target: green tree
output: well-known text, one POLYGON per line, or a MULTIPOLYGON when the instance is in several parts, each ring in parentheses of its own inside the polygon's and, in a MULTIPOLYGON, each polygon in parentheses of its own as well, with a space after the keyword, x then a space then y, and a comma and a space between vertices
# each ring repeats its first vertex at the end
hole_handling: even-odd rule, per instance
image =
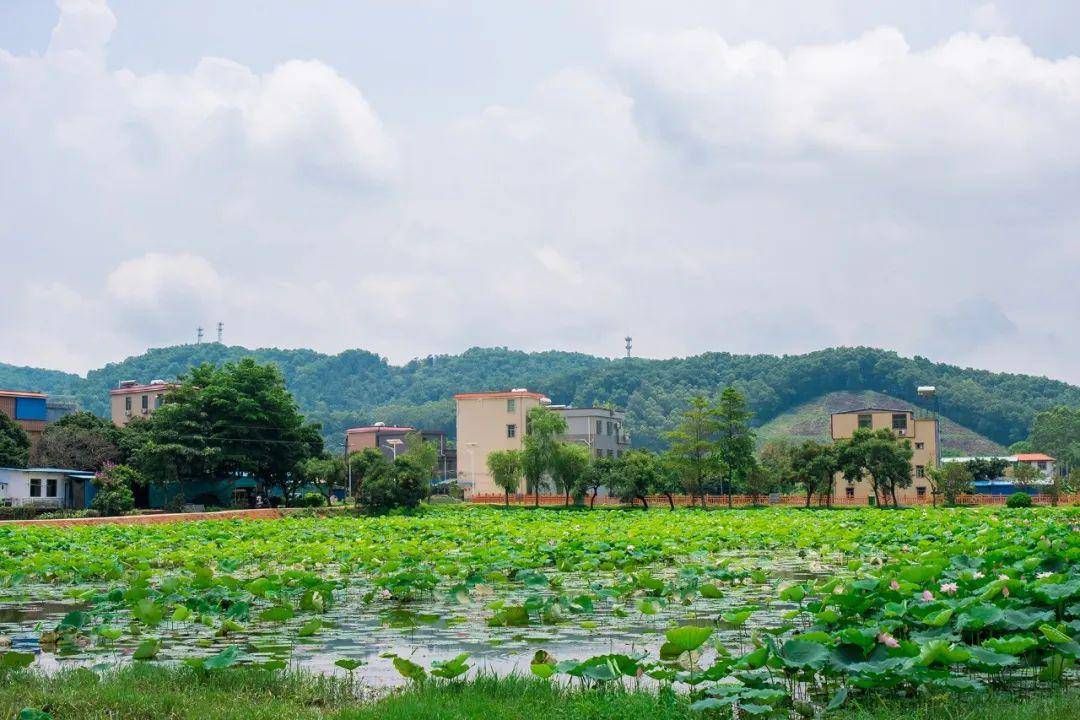
POLYGON ((806 496, 806 507, 810 507, 812 498, 816 494, 831 501, 834 474, 840 471, 838 449, 812 440, 807 440, 794 450, 791 461, 792 475, 803 488, 806 496))
POLYGON ((757 464, 754 456, 755 436, 749 425, 752 415, 744 395, 733 386, 728 386, 721 394, 716 409, 716 421, 717 429, 716 452, 717 458, 726 476, 726 491, 729 507, 733 505, 732 496, 735 484, 745 484, 749 474, 757 464))
POLYGON ((591 460, 585 471, 580 477, 574 492, 582 496, 589 495, 589 505, 590 509, 594 508, 595 500, 601 488, 610 489, 612 482, 612 477, 615 467, 615 460, 607 457, 596 457, 591 460))
POLYGON ((30 453, 30 442, 28 436, 21 426, 0 411, 0 467, 26 467, 30 453))
POLYGON ((436 476, 438 469, 439 451, 435 444, 425 439, 420 431, 413 430, 407 433, 405 437, 406 454, 415 460, 418 466, 427 469, 428 478, 436 476))
POLYGON ((1044 479, 1044 475, 1035 465, 1024 462, 1017 462, 1011 469, 1010 474, 1013 480, 1015 486, 1025 490, 1033 489, 1035 485, 1044 479))
POLYGON ((624 502, 631 503, 635 500, 641 500, 644 509, 648 510, 648 496, 653 492, 659 477, 659 463, 657 457, 647 450, 632 450, 616 460, 612 476, 613 486, 609 489, 624 502))
POLYGON ((658 468, 657 476, 652 492, 663 495, 668 499, 670 511, 675 511, 674 495, 683 491, 683 480, 676 462, 671 458, 670 454, 664 454, 658 458, 658 468))
POLYGON ((851 438, 838 444, 840 464, 845 478, 850 481, 857 481, 869 477, 878 503, 883 507, 891 496, 894 507, 899 507, 897 489, 910 486, 912 482, 910 461, 913 453, 909 440, 898 440, 888 428, 879 430, 857 429, 851 438))
POLYGON ((552 460, 551 476, 557 490, 564 494, 565 505, 569 507, 571 494, 579 487, 589 468, 591 457, 588 447, 576 444, 563 442, 557 444, 552 460))
POLYGON ((758 464, 763 471, 768 474, 771 484, 779 491, 787 491, 791 489, 794 477, 793 464, 798 448, 793 442, 785 438, 777 438, 766 441, 758 451, 758 464))
POLYGON ((398 457, 393 463, 393 471, 397 481, 398 489, 397 501, 399 506, 410 509, 418 507, 422 501, 430 495, 430 481, 432 474, 431 468, 423 456, 417 456, 407 453, 398 457))
POLYGON ((146 420, 131 423, 131 463, 157 482, 184 482, 188 480, 215 480, 239 474, 251 474, 266 486, 279 488, 286 504, 305 480, 296 469, 300 462, 320 455, 324 447, 319 426, 305 422, 278 369, 272 365, 259 365, 249 357, 240 361, 219 366, 201 365, 182 378, 179 386, 165 396, 165 403, 146 420))
POLYGON ((108 464, 118 464, 123 458, 120 448, 121 430, 110 421, 85 411, 65 416, 53 423, 47 425, 41 437, 30 453, 30 462, 37 467, 68 468, 96 472, 108 464))
POLYGON ((303 484, 315 487, 326 499, 326 504, 331 505, 334 491, 346 487, 347 478, 346 467, 342 458, 324 453, 321 457, 308 458, 299 462, 296 471, 303 484))
POLYGON ((932 485, 935 506, 937 495, 942 495, 946 505, 957 505, 960 494, 972 493, 975 476, 971 469, 970 463, 948 462, 939 467, 927 467, 927 477, 932 485))
POLYGON ((689 405, 681 414, 679 422, 675 429, 665 434, 669 442, 668 457, 681 476, 683 488, 690 496, 692 506, 698 494, 702 496, 703 507, 705 484, 719 469, 716 438, 719 427, 716 408, 704 396, 694 396, 689 400, 689 405))
POLYGON ((526 490, 534 495, 534 505, 539 506, 539 495, 546 485, 546 478, 553 473, 556 454, 560 443, 558 436, 567 433, 567 421, 561 416, 542 404, 529 409, 527 421, 527 430, 522 445, 522 468, 526 481, 526 490))
POLYGON ((128 466, 111 464, 103 467, 94 477, 93 482, 97 490, 91 502, 91 507, 102 515, 109 516, 121 515, 134 507, 134 496, 131 488, 137 485, 145 485, 145 478, 136 470, 128 466))
POLYGON ((508 450, 497 450, 489 453, 486 460, 487 469, 495 485, 504 490, 505 505, 509 508, 509 496, 511 492, 518 492, 522 471, 521 460, 522 462, 521 451, 510 449, 508 450))
POLYGON ((974 458, 965 463, 966 466, 972 477, 972 482, 987 481, 995 479, 1004 476, 1009 466, 1009 462, 1002 458, 974 458))
POLYGON ((1028 439, 1034 451, 1044 453, 1054 457, 1059 467, 1063 468, 1066 473, 1073 467, 1080 467, 1080 407, 1057 406, 1037 414, 1034 419, 1028 439))

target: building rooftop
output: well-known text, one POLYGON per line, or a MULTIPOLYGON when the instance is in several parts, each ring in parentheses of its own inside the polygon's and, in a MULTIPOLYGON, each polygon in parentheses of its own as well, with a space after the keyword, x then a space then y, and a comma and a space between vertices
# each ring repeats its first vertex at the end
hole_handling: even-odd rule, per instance
POLYGON ((32 398, 47 398, 47 394, 39 392, 29 391, 4 390, 0 389, 0 397, 32 398))
POLYGON ((373 425, 346 429, 346 432, 350 434, 359 434, 390 431, 393 432, 410 432, 415 430, 415 428, 408 426, 373 425))
POLYGON ((113 395, 144 392, 153 390, 172 389, 178 387, 178 383, 174 382, 154 382, 147 384, 132 384, 110 389, 109 394, 113 395))
POLYGON ((93 472, 67 468, 58 468, 42 467, 26 468, 0 467, 0 471, 15 471, 29 473, 61 473, 78 477, 92 478, 96 475, 93 472))
POLYGON ((840 411, 833 413, 834 415, 845 414, 851 414, 873 412, 882 412, 911 414, 915 411, 898 408, 888 408, 866 407, 864 408, 855 409, 844 411, 840 411))
POLYGON ((1056 459, 1044 453, 1024 453, 1015 455, 1016 461, 1023 462, 1038 462, 1042 461, 1047 462, 1052 462, 1056 459))
POLYGON ((467 393, 458 393, 453 396, 455 400, 464 399, 499 398, 510 398, 527 397, 543 401, 549 399, 541 393, 531 392, 525 389, 513 389, 506 391, 498 391, 467 393))

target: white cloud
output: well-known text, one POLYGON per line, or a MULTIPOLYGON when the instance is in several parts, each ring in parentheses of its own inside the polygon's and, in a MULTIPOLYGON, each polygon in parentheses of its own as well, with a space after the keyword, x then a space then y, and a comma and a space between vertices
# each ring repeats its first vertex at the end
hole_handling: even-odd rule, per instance
MULTIPOLYGON (((644 5, 609 38, 607 57, 554 71, 512 100, 497 96, 450 122, 387 123, 349 74, 318 59, 275 58, 265 65, 205 56, 180 73, 114 67, 107 52, 117 20, 102 2, 65 2, 46 53, 0 53, 0 236, 6 263, 18 270, 24 297, 51 295, 54 303, 18 301, 16 312, 0 314, 0 331, 27 339, 0 360, 83 369, 154 344, 191 340, 196 325, 225 321, 227 340, 251 345, 364 347, 399 360, 481 344, 619 354, 627 331, 643 354, 658 356, 705 351, 798 352, 832 344, 874 344, 966 364, 1049 372, 1080 381, 1068 359, 1080 351, 1080 340, 1067 330, 1080 310, 1080 291, 1072 278, 1080 211, 1075 206, 1080 156, 1080 58, 1044 58, 1016 37, 984 37, 965 30, 1000 33, 990 10, 962 13, 940 42, 920 43, 890 25, 853 33, 835 4, 822 2, 816 44, 727 38, 701 2, 696 26, 669 17, 661 26, 644 5)), ((807 29, 777 27, 774 36, 801 37, 807 29)), ((785 16, 772 4, 762 12, 776 26, 785 16)))

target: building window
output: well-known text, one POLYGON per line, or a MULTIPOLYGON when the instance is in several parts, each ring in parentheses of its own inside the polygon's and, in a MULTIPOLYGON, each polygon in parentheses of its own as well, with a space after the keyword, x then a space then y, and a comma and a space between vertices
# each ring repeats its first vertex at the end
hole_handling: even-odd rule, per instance
POLYGON ((148 410, 149 404, 149 395, 141 395, 141 407, 144 412, 148 410))
POLYGON ((607 423, 607 435, 610 436, 613 434, 613 424, 610 420, 607 423))
POLYGON ((897 413, 892 415, 892 428, 895 430, 906 430, 908 426, 907 420, 908 418, 906 413, 897 413))
POLYGON ((858 428, 863 429, 872 429, 872 414, 858 414, 858 428))
POLYGON ((1039 461, 1038 460, 1037 465, 1039 469, 1045 471, 1047 468, 1047 462, 1045 461, 1039 461))
POLYGON ((506 402, 506 412, 511 413, 516 412, 516 399, 512 398, 508 398, 506 402))
POLYGON ((850 486, 849 486, 845 488, 845 493, 847 498, 854 498, 854 487, 850 486))
POLYGON ((603 420, 596 420, 596 435, 603 435, 603 420))
POLYGON ((130 412, 132 408, 132 399, 130 395, 125 396, 125 410, 130 412))
POLYGON ((154 408, 160 408, 162 404, 163 400, 163 394, 159 394, 155 396, 154 408))
POLYGON ((604 454, 602 449, 596 448, 595 453, 597 458, 601 458, 605 455, 604 454))
POLYGON ((925 477, 925 467, 922 465, 916 465, 915 469, 915 473, 916 477, 921 478, 925 477))
POLYGON ((926 486, 917 486, 916 488, 917 496, 921 498, 926 496, 926 486))
POLYGON ((30 497, 41 497, 42 488, 41 485, 41 478, 31 478, 29 482, 30 497))
POLYGON ((58 486, 57 485, 57 479, 53 478, 46 479, 46 493, 47 497, 53 498, 57 497, 58 486))
POLYGON ((915 448, 916 450, 920 450, 924 449, 926 443, 922 442, 916 442, 915 444, 915 448))
POLYGON ((516 432, 517 428, 516 424, 508 424, 506 427, 507 434, 507 438, 516 438, 516 432))

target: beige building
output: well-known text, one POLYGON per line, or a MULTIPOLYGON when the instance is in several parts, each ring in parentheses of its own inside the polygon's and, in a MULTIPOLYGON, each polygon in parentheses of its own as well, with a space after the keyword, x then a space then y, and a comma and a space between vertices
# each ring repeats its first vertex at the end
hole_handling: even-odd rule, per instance
MULTIPOLYGON (((910 442, 913 452, 911 463, 912 486, 897 490, 898 501, 911 503, 930 500, 932 489, 926 470, 940 464, 940 443, 938 421, 933 418, 916 418, 915 413, 907 410, 880 408, 866 408, 857 410, 835 413, 831 417, 831 436, 833 440, 851 438, 857 428, 873 430, 888 429, 899 439, 905 439, 910 442)), ((872 484, 866 480, 850 482, 839 475, 834 490, 835 496, 865 504, 873 494, 872 484)))
POLYGON ((466 494, 496 494, 502 492, 494 483, 488 471, 486 462, 488 454, 496 450, 521 449, 526 430, 527 414, 532 408, 542 404, 549 404, 550 400, 541 394, 521 388, 503 392, 465 393, 455 395, 456 407, 456 432, 458 456, 458 476, 468 483, 466 494))
POLYGON ((125 426, 134 418, 145 418, 152 414, 163 402, 165 394, 177 385, 160 380, 155 380, 145 386, 134 381, 121 381, 118 387, 110 391, 110 402, 111 418, 114 424, 121 427, 125 426))

